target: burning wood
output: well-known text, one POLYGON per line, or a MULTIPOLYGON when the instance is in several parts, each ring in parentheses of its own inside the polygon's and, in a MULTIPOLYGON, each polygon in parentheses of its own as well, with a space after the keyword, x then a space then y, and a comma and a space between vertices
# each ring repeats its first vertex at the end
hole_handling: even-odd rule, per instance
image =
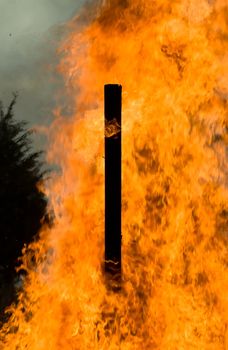
POLYGON ((29 275, 17 306, 12 306, 12 316, 1 332, 0 350, 118 350, 193 350, 223 350, 228 348, 228 267, 227 234, 228 229, 227 150, 227 80, 228 53, 227 1, 185 0, 172 1, 160 0, 99 1, 99 9, 82 15, 92 22, 79 28, 81 22, 76 19, 70 23, 69 39, 64 42, 62 49, 64 55, 60 68, 72 93, 75 113, 72 119, 58 117, 51 129, 54 139, 49 156, 52 161, 61 165, 62 173, 46 185, 56 217, 53 227, 42 229, 41 239, 30 248, 30 257, 24 254, 23 265, 29 275), (121 272, 122 279, 121 292, 115 293, 107 289, 101 264, 106 255, 106 271, 112 271, 113 261, 121 272), (106 164, 104 168, 104 141, 103 86, 108 81, 124 84, 123 123, 120 123, 120 100, 121 86, 106 86, 106 164), (121 237, 120 196, 121 145, 120 130, 123 136, 122 141, 122 267, 120 244, 121 237), (106 247, 104 255, 104 229, 106 225, 106 247), (107 196, 104 204, 104 185, 105 181, 107 196), (104 224, 105 209, 107 214, 104 224))
POLYGON ((121 85, 105 85, 105 269, 106 273, 111 274, 114 279, 119 279, 121 272, 121 107, 122 101, 121 97, 122 89, 121 85))

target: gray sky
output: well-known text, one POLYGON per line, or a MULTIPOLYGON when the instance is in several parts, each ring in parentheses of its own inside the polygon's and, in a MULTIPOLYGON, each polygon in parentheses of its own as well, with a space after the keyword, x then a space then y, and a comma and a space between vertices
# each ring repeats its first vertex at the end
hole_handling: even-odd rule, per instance
POLYGON ((57 58, 55 52, 62 35, 64 22, 71 18, 81 6, 84 0, 0 0, 0 98, 6 107, 12 96, 12 92, 18 92, 19 96, 17 104, 15 108, 15 116, 19 119, 27 120, 30 126, 36 124, 42 124, 51 120, 51 112, 55 104, 55 92, 61 85, 61 79, 55 75, 53 72, 57 58))

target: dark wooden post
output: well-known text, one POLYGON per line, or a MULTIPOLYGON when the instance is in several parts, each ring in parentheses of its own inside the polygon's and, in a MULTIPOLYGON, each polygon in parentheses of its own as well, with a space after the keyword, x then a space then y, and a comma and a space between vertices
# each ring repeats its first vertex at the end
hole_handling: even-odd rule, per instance
POLYGON ((105 271, 110 277, 116 281, 120 281, 121 273, 121 121, 122 99, 122 86, 115 84, 105 85, 104 93, 105 91, 105 271))

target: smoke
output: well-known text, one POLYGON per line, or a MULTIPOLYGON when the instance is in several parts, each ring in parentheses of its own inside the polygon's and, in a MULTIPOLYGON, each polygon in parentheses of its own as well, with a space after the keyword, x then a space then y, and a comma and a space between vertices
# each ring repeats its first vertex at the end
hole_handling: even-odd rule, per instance
MULTIPOLYGON (((30 127, 37 125, 48 125, 52 119, 52 112, 55 108, 58 100, 58 106, 60 102, 57 96, 57 91, 61 90, 64 91, 63 82, 57 74, 55 70, 58 58, 56 54, 56 50, 65 33, 64 23, 76 13, 83 3, 83 0, 17 0, 2 0, 0 3, 0 21, 1 25, 0 38, 0 49, 1 53, 0 66, 0 101, 1 99, 6 107, 11 100, 13 92, 17 92, 19 96, 15 112, 16 118, 28 121, 30 127)), ((43 141, 40 136, 35 136, 36 147, 40 148, 43 141)), ((64 98, 62 98, 62 105, 64 109, 64 98)))

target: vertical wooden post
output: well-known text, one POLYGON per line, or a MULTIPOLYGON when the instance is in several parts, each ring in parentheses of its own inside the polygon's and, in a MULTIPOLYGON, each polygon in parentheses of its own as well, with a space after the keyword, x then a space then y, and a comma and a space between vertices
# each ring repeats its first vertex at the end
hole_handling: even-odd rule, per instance
POLYGON ((110 84, 105 86, 104 90, 105 96, 105 272, 113 278, 114 280, 119 281, 121 276, 121 127, 122 93, 122 85, 110 84))

